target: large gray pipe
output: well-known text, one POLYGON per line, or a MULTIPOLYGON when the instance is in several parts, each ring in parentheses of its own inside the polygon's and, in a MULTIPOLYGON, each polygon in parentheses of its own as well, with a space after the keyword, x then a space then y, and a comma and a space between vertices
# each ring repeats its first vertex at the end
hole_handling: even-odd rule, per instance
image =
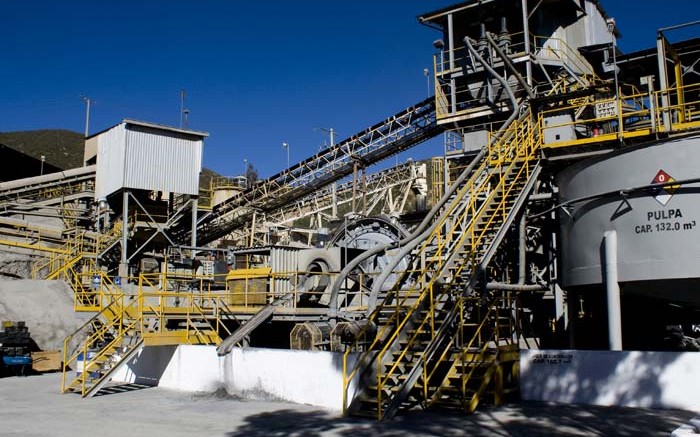
POLYGON ((604 256, 606 291, 607 301, 609 342, 610 350, 617 351, 622 351, 621 305, 620 300, 620 291, 618 279, 617 258, 617 234, 615 230, 604 232, 604 256))
MULTIPOLYGON (((402 239, 398 242, 389 243, 377 246, 359 255, 355 258, 342 269, 332 286, 329 306, 329 318, 333 321, 337 316, 337 304, 340 287, 345 280, 348 274, 360 264, 367 259, 388 250, 403 246, 420 235, 425 228, 453 194, 456 190, 471 172, 478 161, 483 158, 486 149, 483 149, 467 167, 454 183, 439 200, 413 232, 402 239)), ((397 264, 402 258, 397 258, 397 264)))
POLYGON ((24 188, 33 185, 60 181, 67 178, 85 175, 87 176, 96 171, 96 165, 89 165, 91 166, 81 167, 64 171, 26 178, 0 183, 0 191, 4 191, 19 188, 24 188))
POLYGON ((535 97, 530 87, 522 76, 517 70, 512 63, 510 59, 502 50, 494 40, 489 32, 486 33, 486 38, 488 42, 511 71, 526 92, 531 99, 535 97))
MULTIPOLYGON (((372 312, 380 291, 389 276, 391 275, 401 259, 408 255, 415 247, 426 239, 434 230, 438 225, 440 221, 436 221, 416 238, 402 247, 399 253, 385 268, 377 279, 373 284, 368 304, 368 313, 372 312)), ((505 131, 518 116, 519 108, 518 102, 506 79, 497 73, 484 59, 473 46, 469 38, 467 36, 464 40, 467 47, 477 61, 502 84, 513 104, 513 112, 506 121, 501 131, 505 131)), ((471 166, 460 175, 460 180, 455 182, 454 186, 450 190, 451 194, 469 176, 473 167, 471 166)), ((489 146, 495 143, 500 138, 494 137, 489 146)), ((487 148, 483 148, 478 158, 484 155, 487 148)), ((471 162, 474 164, 478 161, 476 159, 471 162)))

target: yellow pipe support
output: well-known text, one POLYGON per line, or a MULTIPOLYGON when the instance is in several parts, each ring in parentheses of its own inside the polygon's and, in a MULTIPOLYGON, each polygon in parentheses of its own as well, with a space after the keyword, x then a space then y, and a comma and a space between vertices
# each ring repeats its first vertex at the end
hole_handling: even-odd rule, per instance
POLYGON ((676 82, 677 101, 679 109, 679 117, 678 119, 680 123, 684 123, 686 119, 683 84, 682 69, 681 61, 678 59, 674 61, 674 66, 676 82))

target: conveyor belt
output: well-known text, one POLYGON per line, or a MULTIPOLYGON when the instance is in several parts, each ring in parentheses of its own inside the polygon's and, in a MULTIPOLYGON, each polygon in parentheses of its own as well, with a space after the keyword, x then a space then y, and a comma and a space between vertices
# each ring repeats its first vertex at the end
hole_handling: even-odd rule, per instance
POLYGON ((0 183, 0 203, 17 199, 28 200, 41 200, 51 198, 55 196, 62 196, 79 192, 84 190, 83 183, 94 183, 96 167, 95 165, 91 165, 70 170, 0 183))
MULTIPOLYGON (((204 245, 224 236, 251 220, 254 210, 271 211, 351 174, 356 163, 367 166, 417 145, 443 132, 444 127, 436 125, 434 98, 430 97, 363 131, 261 182, 215 206, 211 212, 200 218, 197 227, 197 245, 204 245)), ((183 220, 175 233, 180 242, 189 242, 189 225, 183 220)))

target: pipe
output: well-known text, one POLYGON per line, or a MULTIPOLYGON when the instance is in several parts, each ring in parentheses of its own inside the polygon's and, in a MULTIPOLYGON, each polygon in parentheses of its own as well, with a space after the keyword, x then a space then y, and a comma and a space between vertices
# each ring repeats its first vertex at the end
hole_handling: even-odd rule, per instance
POLYGON ((454 72, 456 64, 455 59, 454 29, 454 23, 453 14, 449 13, 447 17, 448 31, 449 69, 450 67, 450 113, 452 114, 456 113, 457 108, 456 103, 457 98, 456 83, 454 76, 454 72))
POLYGON ((620 291, 618 279, 617 260, 617 234, 615 230, 604 232, 604 257, 606 292, 608 316, 608 322, 609 344, 610 350, 617 351, 622 351, 621 305, 620 300, 620 291))
POLYGON ((122 225, 121 258, 119 268, 119 275, 122 280, 122 284, 126 284, 128 281, 128 255, 127 251, 129 226, 128 225, 129 191, 125 189, 122 194, 123 198, 122 213, 122 225))
POLYGON ((530 43, 529 20, 529 15, 527 5, 527 0, 521 0, 521 7, 523 18, 523 27, 524 45, 524 49, 527 55, 526 68, 527 82, 531 87, 533 82, 532 77, 532 59, 530 43))
POLYGON ((537 284, 515 284, 503 283, 491 282, 486 284, 486 290, 512 291, 521 292, 529 292, 548 291, 549 287, 537 284))
MULTIPOLYGON (((191 209, 191 245, 197 247, 197 216, 198 198, 194 197, 191 201, 192 206, 191 209)), ((192 251, 192 259, 196 256, 197 251, 192 251)))
POLYGON ((493 39, 490 33, 488 31, 486 34, 486 38, 488 42, 511 71, 528 95, 529 98, 534 98, 535 96, 531 89, 531 88, 522 76, 517 70, 512 63, 510 59, 502 50, 493 39))
POLYGON ((526 268, 526 214, 523 212, 520 219, 519 228, 519 257, 518 284, 520 285, 525 284, 526 274, 527 273, 526 268))
MULTIPOLYGON (((380 291, 386 280, 393 272, 398 263, 431 234, 440 222, 436 220, 429 228, 400 250, 399 254, 385 267, 380 275, 373 284, 368 303, 368 312, 372 312, 380 291)), ((519 111, 519 105, 512 90, 506 80, 493 69, 475 49, 468 37, 464 37, 464 41, 468 49, 479 63, 502 84, 513 104, 513 112, 506 121, 501 131, 505 131, 512 122, 517 118, 519 111)), ((450 191, 450 195, 470 174, 473 167, 471 164, 463 173, 450 191)), ((485 154, 487 147, 480 152, 479 158, 485 154)), ((491 144, 498 140, 498 137, 493 137, 491 144)), ((474 164, 479 160, 475 158, 472 162, 474 164)))
POLYGON ((329 317, 334 320, 337 316, 337 300, 341 284, 345 281, 347 275, 361 263, 367 259, 388 250, 403 246, 420 235, 428 224, 432 221, 435 216, 442 208, 447 201, 471 172, 479 161, 484 157, 486 148, 483 148, 477 155, 457 179, 450 189, 444 194, 428 213, 416 229, 410 234, 397 242, 379 245, 359 255, 350 262, 340 271, 338 276, 331 289, 331 294, 329 306, 329 317))
MULTIPOLYGON (((562 202, 542 212, 528 216, 531 218, 539 217, 568 206, 587 201, 606 197, 617 196, 624 198, 630 194, 663 188, 671 186, 680 185, 696 184, 700 183, 700 178, 690 178, 686 179, 676 180, 670 182, 647 184, 645 185, 620 189, 579 197, 562 202)), ((543 195, 534 195, 529 197, 532 200, 539 200, 546 199, 546 197, 536 198, 533 196, 545 196, 543 195)))
POLYGON ((91 166, 81 167, 44 175, 31 177, 0 183, 0 191, 4 191, 19 188, 27 188, 37 184, 57 182, 70 177, 86 176, 93 176, 96 170, 96 165, 89 165, 91 166))

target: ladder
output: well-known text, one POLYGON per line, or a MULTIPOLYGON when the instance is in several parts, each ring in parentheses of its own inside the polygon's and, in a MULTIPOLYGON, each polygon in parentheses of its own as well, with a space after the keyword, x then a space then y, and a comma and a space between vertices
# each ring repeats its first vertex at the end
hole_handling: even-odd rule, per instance
MULTIPOLYGON (((464 317, 469 300, 478 293, 481 276, 534 185, 540 170, 538 159, 541 142, 540 131, 529 109, 502 133, 498 140, 489 145, 471 175, 437 219, 438 223, 431 234, 417 247, 412 256, 420 266, 408 289, 396 289, 388 293, 370 316, 368 326, 377 326, 377 332, 372 341, 364 341, 365 331, 344 356, 345 380, 344 405, 346 412, 352 415, 370 416, 379 420, 392 417, 400 410, 417 404, 428 405, 444 397, 436 394, 448 376, 456 372, 455 367, 474 357, 475 347, 481 360, 490 355, 495 363, 502 337, 513 339, 514 332, 499 333, 497 318, 491 310, 476 324, 477 328, 469 338, 467 326, 474 321, 464 317), (349 365, 350 351, 361 351, 353 365, 349 365), (495 331, 495 337, 485 338, 484 333, 495 331), (487 354, 488 347, 496 351, 487 354)), ((495 299, 488 306, 497 308, 500 301, 495 299)))

